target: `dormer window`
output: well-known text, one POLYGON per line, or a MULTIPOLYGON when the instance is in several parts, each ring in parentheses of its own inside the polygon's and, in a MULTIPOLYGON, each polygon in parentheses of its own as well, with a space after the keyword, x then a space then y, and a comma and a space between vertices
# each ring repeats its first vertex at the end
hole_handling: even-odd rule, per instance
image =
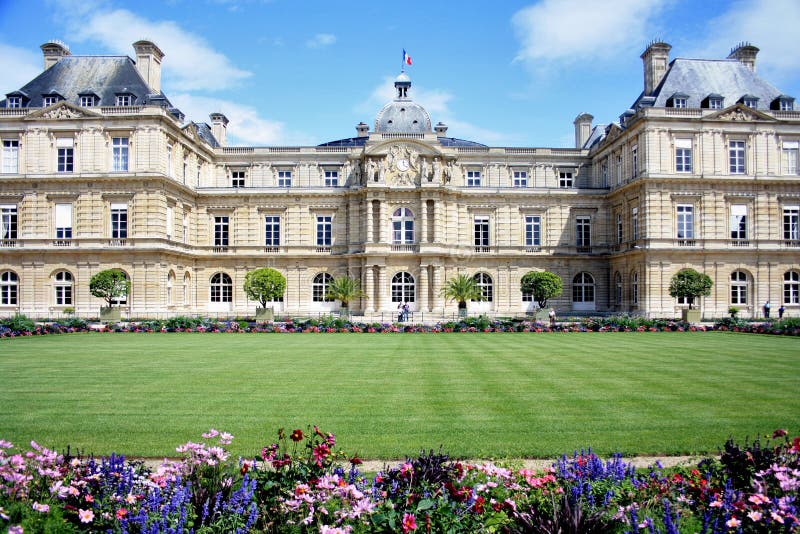
POLYGON ((44 96, 43 97, 43 107, 47 107, 56 104, 61 98, 57 95, 46 95, 44 96))
POLYGON ((132 94, 116 94, 115 105, 117 106, 132 106, 134 98, 132 94))
POLYGON ((689 95, 682 93, 674 93, 667 101, 667 107, 682 108, 688 108, 688 103, 689 95))
POLYGON ((758 109, 758 102, 759 98, 755 96, 749 95, 745 95, 740 99, 740 103, 749 108, 754 109, 758 109))
POLYGON ((722 109, 724 105, 724 97, 718 94, 709 94, 701 103, 701 107, 709 109, 722 109))
POLYGON ((79 102, 81 107, 95 107, 97 104, 97 99, 96 95, 91 94, 87 95, 80 95, 79 102))
POLYGON ((794 111, 794 98, 786 95, 781 95, 773 100, 769 108, 773 110, 788 111, 794 111))
POLYGON ((22 97, 16 96, 11 96, 13 97, 8 97, 7 102, 7 108, 21 108, 22 106, 22 97))

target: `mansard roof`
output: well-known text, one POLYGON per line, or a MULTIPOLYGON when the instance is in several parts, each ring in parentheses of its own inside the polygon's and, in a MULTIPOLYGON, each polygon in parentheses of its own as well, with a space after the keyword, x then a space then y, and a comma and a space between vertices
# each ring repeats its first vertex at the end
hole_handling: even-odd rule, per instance
POLYGON ((775 98, 782 94, 780 90, 756 75, 747 65, 735 59, 716 60, 675 58, 671 63, 666 73, 652 95, 641 94, 631 108, 637 109, 642 105, 649 105, 642 101, 654 96, 653 107, 666 107, 669 99, 677 93, 683 93, 688 97, 687 108, 700 108, 703 100, 713 93, 723 96, 727 105, 739 101, 745 94, 759 98, 759 107, 766 109, 775 98))
MULTIPOLYGON (((116 95, 127 94, 134 96, 134 105, 160 105, 171 107, 170 103, 162 93, 152 95, 150 89, 137 70, 134 61, 126 56, 65 56, 20 89, 29 99, 27 107, 42 107, 43 95, 59 94, 68 102, 77 105, 80 101, 80 95, 95 94, 100 98, 99 106, 113 106, 116 102, 116 95)), ((2 108, 6 105, 3 99, 2 108)))

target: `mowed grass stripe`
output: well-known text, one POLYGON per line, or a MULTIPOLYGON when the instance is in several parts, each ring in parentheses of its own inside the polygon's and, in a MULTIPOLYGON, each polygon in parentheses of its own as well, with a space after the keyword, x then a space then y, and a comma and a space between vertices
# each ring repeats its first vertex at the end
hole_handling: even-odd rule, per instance
POLYGON ((674 454, 716 451, 728 435, 752 436, 781 426, 800 431, 800 341, 792 338, 721 333, 492 334, 443 334, 367 335, 363 334, 275 335, 178 334, 89 334, 24 338, 0 341, 0 437, 23 443, 33 439, 60 449, 68 444, 96 453, 119 451, 138 456, 172 455, 175 447, 213 426, 236 434, 232 452, 250 456, 272 441, 277 427, 303 428, 312 423, 335 433, 342 448, 372 458, 397 458, 441 445, 452 455, 470 457, 548 457, 589 445, 601 453, 674 454))

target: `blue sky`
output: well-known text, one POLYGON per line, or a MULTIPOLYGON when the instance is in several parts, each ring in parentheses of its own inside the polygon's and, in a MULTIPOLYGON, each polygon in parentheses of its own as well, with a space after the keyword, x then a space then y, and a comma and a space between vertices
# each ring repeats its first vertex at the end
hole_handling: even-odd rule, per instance
POLYGON ((449 125, 448 135, 500 146, 572 146, 574 119, 581 111, 593 114, 597 123, 613 122, 642 91, 641 52, 654 37, 672 44, 672 57, 724 58, 739 41, 748 41, 761 48, 756 70, 783 92, 800 99, 800 56, 797 52, 797 30, 800 26, 799 0, 582 0, 428 1, 175 0, 124 2, 116 0, 0 0, 0 94, 15 90, 42 71, 40 45, 51 38, 65 41, 74 55, 133 55, 131 44, 144 37, 153 40, 165 51, 162 89, 190 120, 207 122, 210 112, 221 111, 229 117, 229 144, 260 145, 314 144, 355 135, 354 127, 360 120, 372 125, 379 108, 392 97, 392 81, 400 70, 403 47, 411 54, 412 97, 426 107, 434 123, 441 121, 449 125))

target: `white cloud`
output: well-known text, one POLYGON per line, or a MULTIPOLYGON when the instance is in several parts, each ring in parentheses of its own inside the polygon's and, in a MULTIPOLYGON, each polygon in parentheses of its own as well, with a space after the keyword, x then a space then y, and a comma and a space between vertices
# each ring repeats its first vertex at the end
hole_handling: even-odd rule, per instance
POLYGON ((652 21, 656 20, 668 0, 542 0, 519 11, 512 18, 512 25, 521 47, 514 60, 519 61, 543 63, 571 61, 578 60, 583 61, 618 57, 621 52, 632 47, 641 47, 646 40, 652 21))
POLYGON ((800 3, 795 0, 740 0, 731 4, 727 12, 708 22, 705 45, 701 52, 706 57, 725 57, 732 47, 742 41, 748 41, 760 49, 756 65, 759 72, 767 72, 766 79, 786 79, 797 76, 800 65, 800 55, 796 54, 797 40, 797 32, 800 27, 800 3))
POLYGON ((337 37, 335 35, 326 33, 318 33, 306 42, 306 46, 309 48, 319 48, 326 47, 332 45, 337 41, 337 37))
MULTIPOLYGON (((426 110, 430 116, 432 123, 443 122, 448 126, 447 135, 488 144, 499 144, 509 139, 509 135, 480 127, 468 122, 459 120, 450 108, 450 102, 453 98, 453 94, 446 90, 433 88, 429 89, 422 86, 413 85, 409 96, 426 110)), ((387 102, 393 99, 395 94, 394 77, 386 76, 371 92, 368 98, 355 107, 357 112, 371 114, 368 123, 372 129, 374 117, 387 102)))
POLYGON ((181 93, 169 96, 172 103, 184 113, 188 119, 197 122, 209 122, 208 115, 213 112, 222 112, 229 120, 227 135, 229 145, 239 145, 239 144, 260 146, 267 145, 291 145, 303 142, 300 135, 287 133, 284 123, 259 116, 257 108, 222 99, 181 93))
POLYGON ((3 74, 2 79, 2 86, 0 86, 0 99, 5 98, 5 94, 19 89, 43 71, 43 59, 41 54, 36 54, 27 49, 20 48, 6 44, 0 42, 0 70, 3 74))
POLYGON ((143 38, 154 41, 167 55, 162 63, 163 77, 169 84, 170 88, 180 90, 218 90, 230 88, 250 76, 250 72, 238 68, 223 54, 211 48, 201 36, 187 31, 173 21, 153 21, 145 19, 127 10, 117 9, 90 13, 71 21, 69 38, 79 41, 95 41, 117 53, 133 55, 131 44, 143 38))

